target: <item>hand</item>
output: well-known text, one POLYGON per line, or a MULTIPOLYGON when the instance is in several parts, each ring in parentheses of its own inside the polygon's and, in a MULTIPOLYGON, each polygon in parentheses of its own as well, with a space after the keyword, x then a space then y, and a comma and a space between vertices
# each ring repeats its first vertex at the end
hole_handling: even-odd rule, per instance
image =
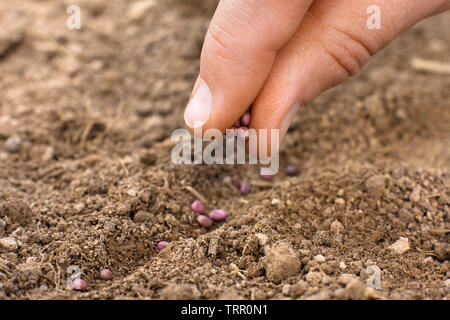
POLYGON ((284 136, 298 108, 312 100, 322 92, 346 80, 360 70, 370 57, 387 45, 398 35, 422 19, 450 8, 450 0, 225 0, 221 0, 209 28, 202 51, 200 74, 194 88, 192 96, 185 113, 185 121, 192 129, 196 120, 203 126, 203 130, 214 128, 224 131, 232 126, 252 103, 251 128, 260 129, 280 129, 280 137, 284 136), (368 17, 367 8, 372 5, 379 6, 381 15, 381 29, 368 29, 367 24, 368 17))

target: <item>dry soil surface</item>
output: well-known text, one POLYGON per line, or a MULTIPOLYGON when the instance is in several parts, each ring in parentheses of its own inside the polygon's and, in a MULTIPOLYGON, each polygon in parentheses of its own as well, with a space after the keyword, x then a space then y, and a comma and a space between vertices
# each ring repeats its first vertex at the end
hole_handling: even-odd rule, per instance
POLYGON ((272 183, 263 183, 255 166, 178 166, 170 163, 171 131, 184 126, 183 111, 198 71, 202 41, 216 1, 176 0, 134 2, 114 0, 0 1, 0 299, 306 299, 450 299, 449 231, 450 227, 450 76, 417 70, 410 65, 413 57, 449 63, 450 41, 450 12, 419 23, 373 59, 358 76, 321 96, 298 113, 281 152, 282 166, 293 163, 300 167, 300 175, 288 178, 282 171, 272 183), (207 209, 222 208, 230 212, 227 220, 207 230, 196 224, 196 214, 189 207, 197 192, 205 197, 207 209), (89 289, 82 293, 67 289, 68 266, 79 266, 89 289), (78 3, 82 11, 82 30, 66 29, 67 6, 78 3), (229 177, 236 174, 252 183, 252 193, 244 197, 229 184, 229 177), (105 268, 113 270, 114 280, 102 281, 98 273, 105 268), (171 245, 159 253, 155 245, 164 239, 171 245), (381 287, 367 288, 367 278, 375 286, 378 271, 381 287))

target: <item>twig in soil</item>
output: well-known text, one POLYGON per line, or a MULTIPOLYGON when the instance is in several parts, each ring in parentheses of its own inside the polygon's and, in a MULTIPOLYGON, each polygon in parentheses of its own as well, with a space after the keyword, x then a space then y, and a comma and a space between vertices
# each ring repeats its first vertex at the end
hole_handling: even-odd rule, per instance
POLYGON ((437 256, 433 251, 429 251, 423 250, 419 248, 416 248, 417 251, 426 255, 433 256, 437 257, 437 256))
POLYGON ((436 193, 438 194, 434 194, 426 196, 427 199, 436 198, 440 197, 441 196, 440 193, 436 193))
POLYGON ((411 65, 413 69, 420 71, 425 71, 438 74, 449 74, 450 76, 450 64, 431 60, 428 60, 420 58, 414 57, 410 62, 411 65))
POLYGON ((252 180, 251 183, 251 185, 255 187, 266 188, 271 188, 275 185, 273 183, 262 181, 256 180, 252 180))
POLYGON ((239 268, 233 263, 230 264, 230 265, 236 274, 242 279, 246 281, 248 281, 247 277, 243 274, 241 272, 239 268))
POLYGON ((120 159, 119 162, 123 169, 124 169, 126 177, 130 176, 129 175, 129 171, 123 161, 120 159))
POLYGON ((175 197, 171 190, 170 191, 170 186, 168 181, 166 177, 163 178, 164 182, 164 183, 163 187, 167 194, 171 197, 175 199, 175 197))
POLYGON ((436 233, 450 233, 450 229, 438 229, 434 230, 429 230, 429 232, 436 233))
POLYGON ((209 203, 208 202, 199 192, 192 187, 190 186, 184 186, 184 190, 185 189, 195 196, 197 199, 201 201, 205 204, 209 203))

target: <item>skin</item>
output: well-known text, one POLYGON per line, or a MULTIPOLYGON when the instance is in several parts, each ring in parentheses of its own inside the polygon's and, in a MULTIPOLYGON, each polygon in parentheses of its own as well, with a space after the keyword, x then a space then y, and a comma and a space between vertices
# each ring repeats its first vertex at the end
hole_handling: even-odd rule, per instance
POLYGON ((206 83, 211 93, 212 103, 208 119, 202 126, 203 130, 214 128, 223 131, 232 126, 253 102, 250 127, 257 129, 281 128, 279 135, 284 136, 297 109, 293 106, 298 101, 302 107, 324 91, 345 81, 362 69, 371 57, 385 47, 398 35, 423 19, 450 9, 450 0, 245 0, 221 0, 213 18, 206 36, 201 56, 200 74, 194 87, 191 100, 202 83, 206 83), (372 5, 377 5, 381 10, 381 29, 370 30, 366 23, 370 15, 366 9, 372 5))

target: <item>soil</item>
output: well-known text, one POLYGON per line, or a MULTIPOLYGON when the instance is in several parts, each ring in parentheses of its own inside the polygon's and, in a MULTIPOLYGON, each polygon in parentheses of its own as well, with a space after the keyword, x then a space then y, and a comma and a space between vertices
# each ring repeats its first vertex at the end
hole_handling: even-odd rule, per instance
POLYGON ((183 112, 199 68, 199 56, 206 29, 216 1, 173 0, 157 1, 142 10, 132 10, 132 1, 107 0, 25 0, 18 2, 0 1, 0 234, 0 299, 413 299, 450 299, 449 231, 450 227, 450 77, 443 74, 420 72, 411 67, 410 60, 415 57, 448 63, 450 48, 450 12, 436 16, 413 27, 375 57, 360 74, 344 84, 325 93, 298 113, 281 151, 282 165, 295 164, 301 169, 297 177, 288 177, 281 171, 272 183, 260 180, 256 166, 174 165, 170 160, 172 130, 184 127, 183 112), (207 230, 199 226, 190 205, 197 192, 205 198, 207 209, 222 208, 230 212, 227 220, 207 230), (72 265, 78 265, 89 289, 85 292, 70 291, 66 286, 72 265), (82 11, 82 30, 66 29, 67 6, 78 3, 82 11), (229 177, 236 174, 252 183, 252 192, 244 197, 229 183, 229 177), (379 289, 366 287, 379 269, 381 283, 379 289), (113 281, 100 280, 100 270, 107 268, 113 271, 113 281), (170 241, 169 247, 160 252, 155 245, 162 240, 170 241))

